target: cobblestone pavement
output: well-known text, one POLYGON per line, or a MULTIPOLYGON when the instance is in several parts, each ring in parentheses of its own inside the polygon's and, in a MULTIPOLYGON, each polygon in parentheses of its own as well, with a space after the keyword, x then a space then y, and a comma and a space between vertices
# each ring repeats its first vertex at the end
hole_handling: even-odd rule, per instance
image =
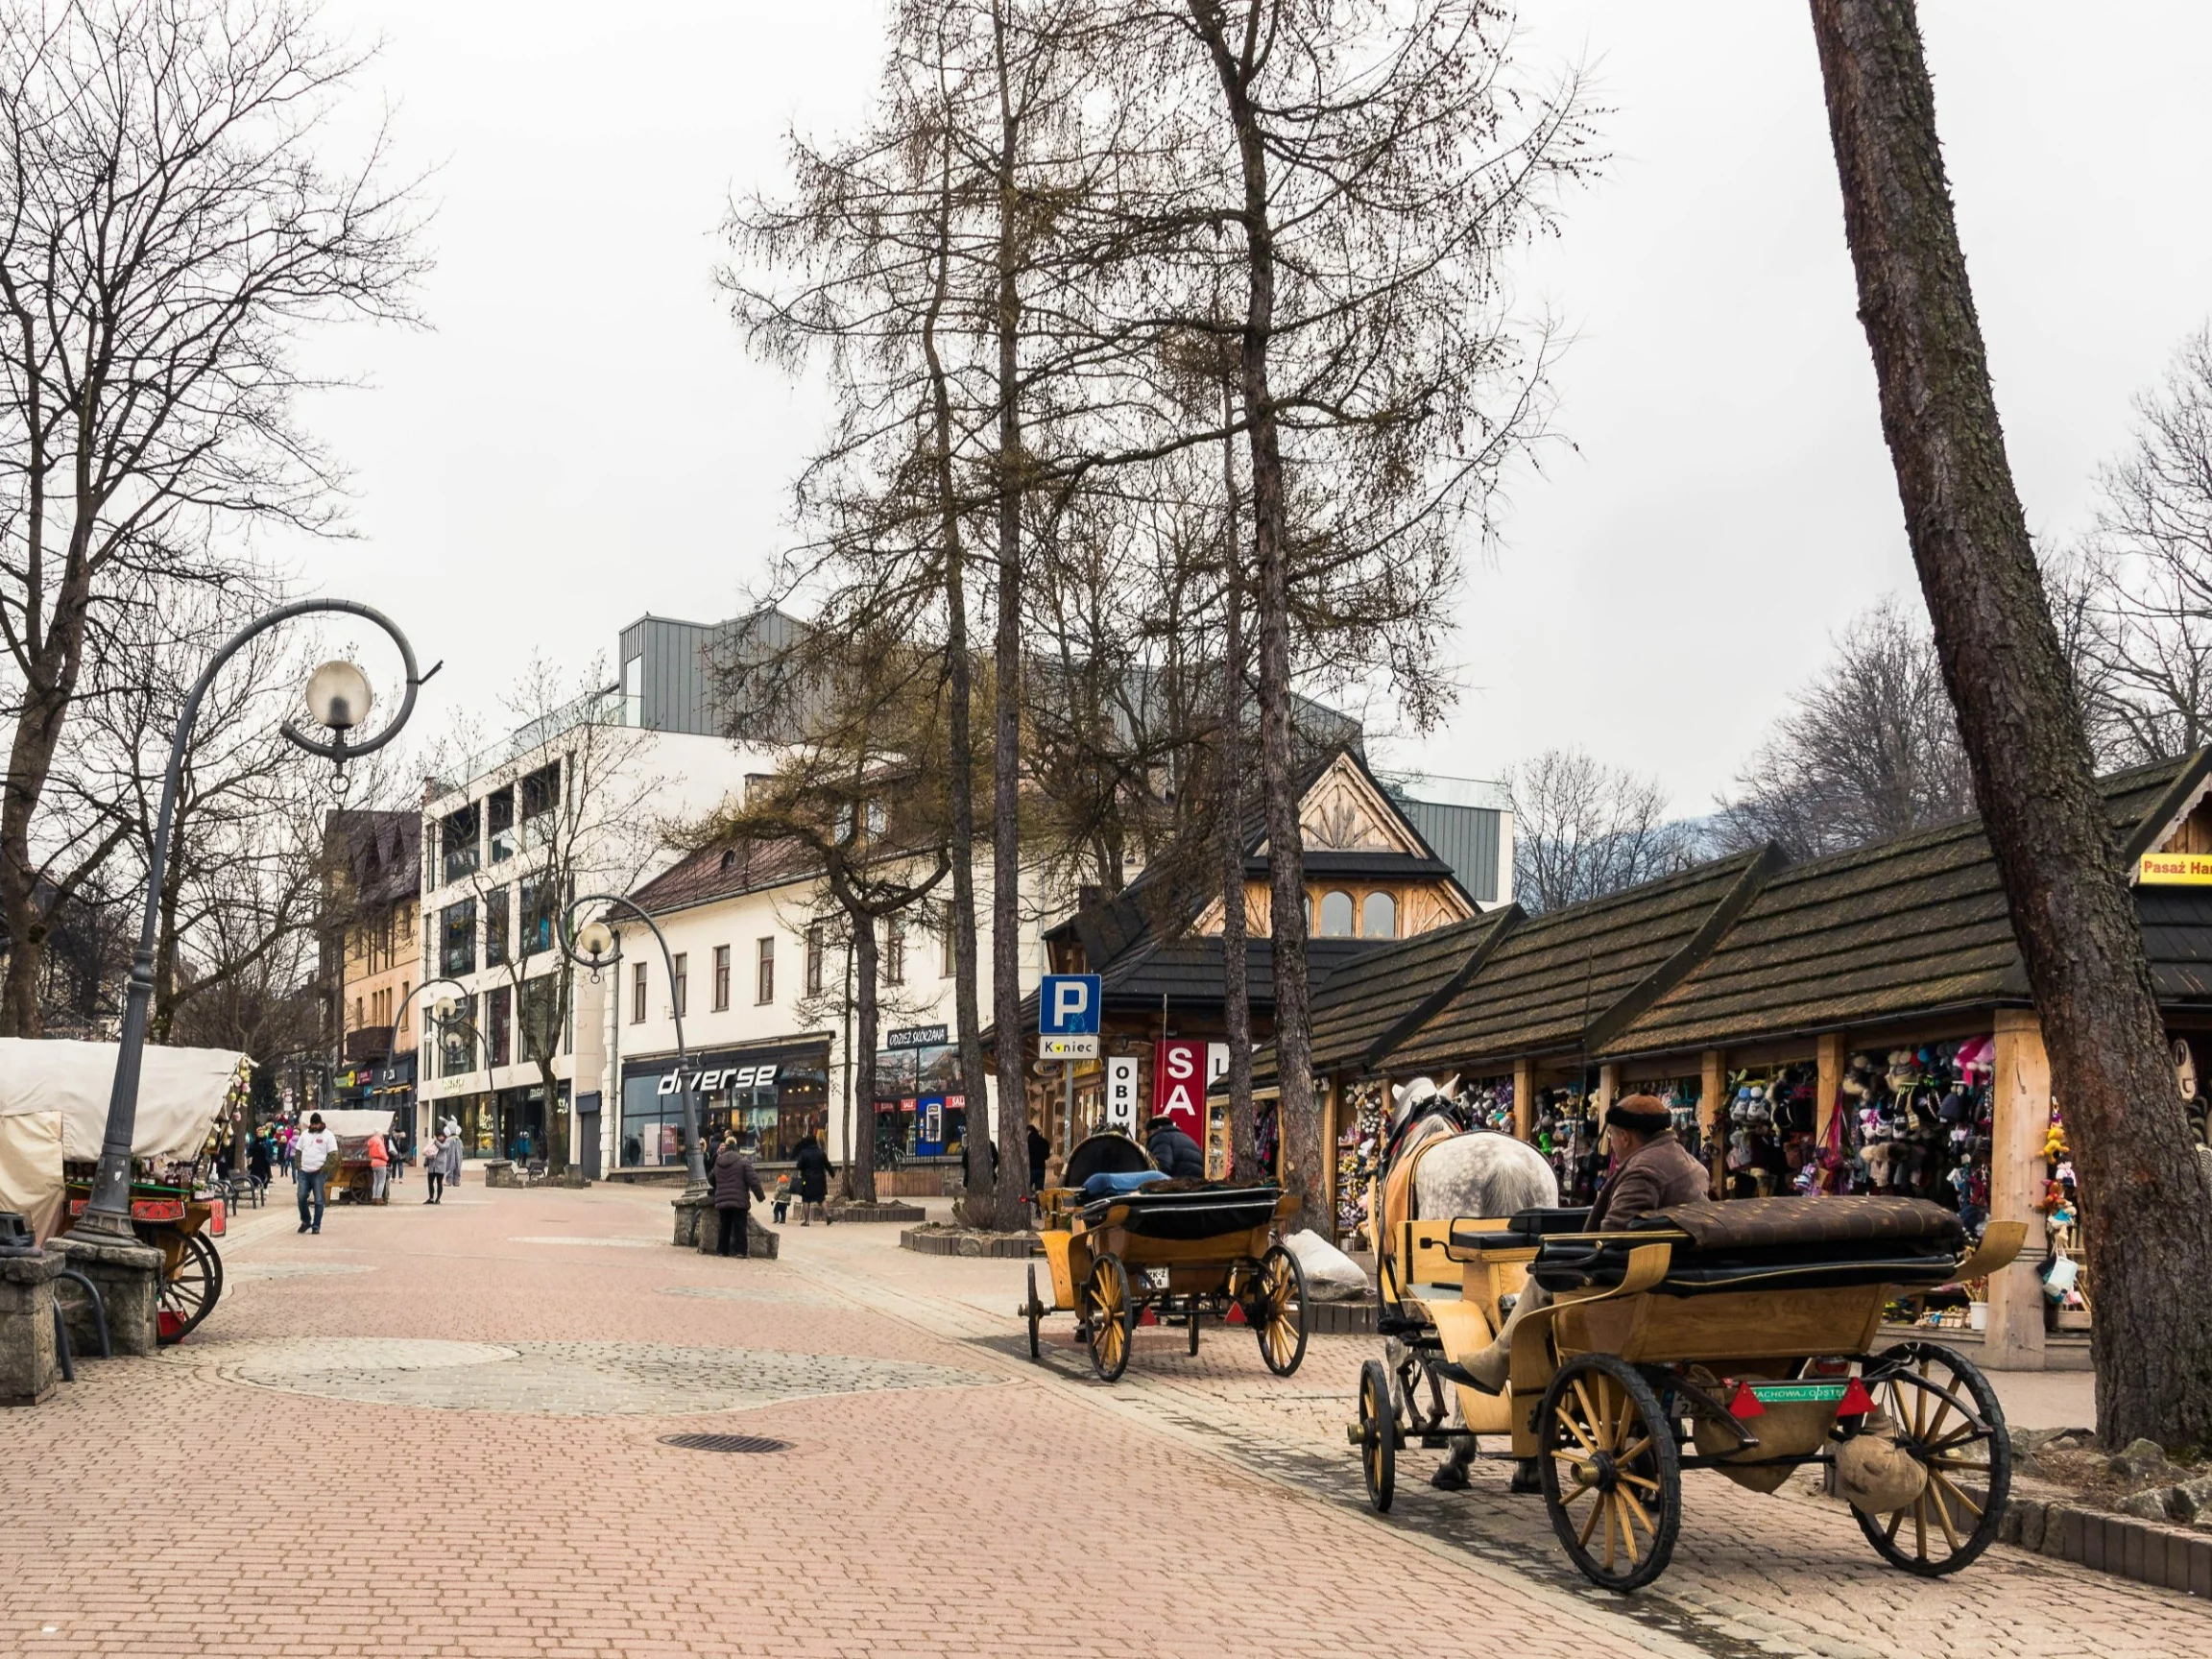
POLYGON ((1675 1568, 1656 1588, 1625 1601, 1591 1590, 1565 1568, 1538 1503, 1505 1496, 1503 1473, 1479 1468, 1473 1493, 1431 1494, 1410 1455, 1391 1517, 1369 1515, 1342 1432, 1364 1339, 1316 1337, 1297 1376, 1271 1379, 1246 1332, 1212 1330, 1195 1360, 1180 1332, 1145 1332, 1121 1384, 1096 1385, 1057 1317, 1046 1365, 1031 1365, 1016 1317, 1024 1263, 911 1256, 881 1228, 784 1229, 781 1262, 728 1262, 635 1242, 663 1236, 666 1191, 487 1191, 471 1183, 463 1203, 333 1211, 321 1238, 298 1238, 285 1212, 248 1214, 225 1243, 226 1298, 194 1340, 154 1361, 87 1362, 49 1405, 0 1415, 0 1654, 679 1654, 1137 1656, 1574 1655, 2200 1654, 2212 1649, 2212 1609, 2004 1549, 1958 1579, 1924 1584, 1879 1567, 1842 1510, 1807 1497, 1752 1498, 1710 1477, 1692 1481, 1675 1568), (752 1457, 664 1445, 685 1431, 773 1436, 789 1449, 752 1457))

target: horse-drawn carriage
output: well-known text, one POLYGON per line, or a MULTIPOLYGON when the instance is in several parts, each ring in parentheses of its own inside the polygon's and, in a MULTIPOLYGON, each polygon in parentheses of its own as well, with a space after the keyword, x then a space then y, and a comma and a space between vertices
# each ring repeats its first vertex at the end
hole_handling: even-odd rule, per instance
POLYGON ((1041 1358, 1040 1322, 1046 1312, 1072 1310, 1097 1377, 1112 1382, 1126 1369, 1138 1322, 1145 1316, 1187 1324, 1190 1354, 1197 1354, 1203 1318, 1227 1318, 1232 1309, 1254 1330, 1264 1363, 1278 1376, 1289 1376, 1303 1359, 1308 1336, 1306 1280, 1295 1256, 1270 1238, 1298 1203, 1274 1184, 1157 1183, 1124 1191, 1084 1192, 1093 1176, 1133 1176, 1156 1167, 1143 1148, 1119 1134, 1089 1137, 1070 1154, 1061 1187, 1038 1193, 1039 1229, 1055 1300, 1049 1306, 1041 1301, 1036 1267, 1030 1265, 1024 1306, 1031 1359, 1041 1358))
MULTIPOLYGON (((144 1049, 133 1138, 132 1227, 140 1241, 162 1252, 164 1276, 157 1306, 157 1340, 175 1344, 204 1321, 221 1295, 224 1271, 213 1240, 226 1231, 228 1200, 214 1186, 209 1140, 230 1098, 244 1056, 222 1050, 154 1046, 144 1049)), ((117 1052, 116 1046, 60 1041, 0 1040, 0 1209, 23 1212, 40 1241, 61 1231, 87 1204, 106 1124, 117 1052)))
POLYGON ((1911 1199, 1788 1197, 1674 1206, 1618 1232, 1581 1234, 1585 1210, 1527 1210, 1504 1218, 1397 1219, 1379 1251, 1381 1320, 1391 1361, 1363 1365, 1351 1438, 1360 1453, 1370 1502, 1379 1512, 1392 1503, 1397 1452, 1408 1445, 1531 1461, 1555 1531, 1575 1564, 1596 1583, 1622 1592, 1645 1585, 1666 1569, 1676 1541, 1682 1471, 1710 1468, 1753 1490, 1773 1492, 1796 1467, 1824 1464, 1873 1548, 1894 1566, 1928 1576, 1958 1571, 1994 1540, 2010 1486, 2010 1447, 1998 1397, 1969 1359, 1933 1342, 1880 1343, 1886 1307, 2006 1266, 2019 1252, 2024 1227, 1992 1222, 1972 1250, 1955 1214, 1911 1199), (1550 1306, 1531 1305, 1512 1329, 1510 1380, 1503 1393, 1483 1392, 1458 1361, 1491 1343, 1530 1277, 1551 1294, 1550 1306), (1483 1436, 1502 1438, 1505 1450, 1482 1453, 1483 1436))
POLYGON ((389 1109, 356 1108, 332 1108, 322 1112, 325 1126, 337 1140, 337 1150, 325 1187, 327 1202, 363 1204, 387 1202, 389 1186, 379 1194, 374 1179, 375 1162, 370 1154, 370 1141, 389 1134, 395 1114, 389 1109))

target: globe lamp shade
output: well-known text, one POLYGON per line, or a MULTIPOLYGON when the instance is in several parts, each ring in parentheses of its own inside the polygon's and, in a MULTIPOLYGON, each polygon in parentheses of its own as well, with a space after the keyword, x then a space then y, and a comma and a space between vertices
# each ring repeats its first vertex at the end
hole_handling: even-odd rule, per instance
POLYGON ((341 659, 321 663, 310 676, 305 686, 305 700, 310 716, 319 724, 331 730, 346 731, 358 727, 366 720, 373 703, 373 693, 365 673, 356 665, 341 659))

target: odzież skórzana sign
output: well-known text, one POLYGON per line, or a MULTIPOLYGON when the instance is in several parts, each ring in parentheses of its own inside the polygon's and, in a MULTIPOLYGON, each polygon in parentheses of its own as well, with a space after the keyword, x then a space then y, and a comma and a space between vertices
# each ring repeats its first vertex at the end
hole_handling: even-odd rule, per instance
POLYGON ((948 1046, 950 1041, 949 1026, 941 1023, 937 1024, 893 1029, 885 1038, 885 1046, 889 1049, 902 1049, 948 1046))

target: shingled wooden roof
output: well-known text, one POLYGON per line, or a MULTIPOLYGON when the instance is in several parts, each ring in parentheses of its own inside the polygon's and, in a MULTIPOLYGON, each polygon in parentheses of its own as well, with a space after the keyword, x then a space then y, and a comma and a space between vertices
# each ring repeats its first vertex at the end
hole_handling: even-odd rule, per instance
MULTIPOLYGON (((1315 1072, 1371 1069, 1400 1035, 1415 1026, 1476 970, 1524 914, 1517 906, 1511 905, 1396 942, 1341 966, 1314 990, 1311 1007, 1312 1062, 1315 1072)), ((1272 1043, 1254 1053, 1255 1083, 1271 1084, 1276 1075, 1276 1052, 1272 1043)))
MULTIPOLYGON (((1991 851, 1978 817, 1797 865, 1772 876, 1693 972, 1593 1049, 1607 1058, 1762 1041, 1982 1006, 2028 1003, 2029 990, 1991 851)), ((2145 889, 2137 899, 2162 1000, 2212 999, 2212 902, 2186 889, 2145 889)), ((2100 781, 2127 860, 2152 848, 2195 799, 2212 756, 2199 756, 2118 773, 2100 781)))
POLYGON ((1633 889, 1534 917, 1506 931, 1468 981, 1429 1020, 1386 1053, 1391 1071, 1467 1068, 1597 1047, 1691 969, 1783 861, 1770 846, 1736 854, 1633 889))

